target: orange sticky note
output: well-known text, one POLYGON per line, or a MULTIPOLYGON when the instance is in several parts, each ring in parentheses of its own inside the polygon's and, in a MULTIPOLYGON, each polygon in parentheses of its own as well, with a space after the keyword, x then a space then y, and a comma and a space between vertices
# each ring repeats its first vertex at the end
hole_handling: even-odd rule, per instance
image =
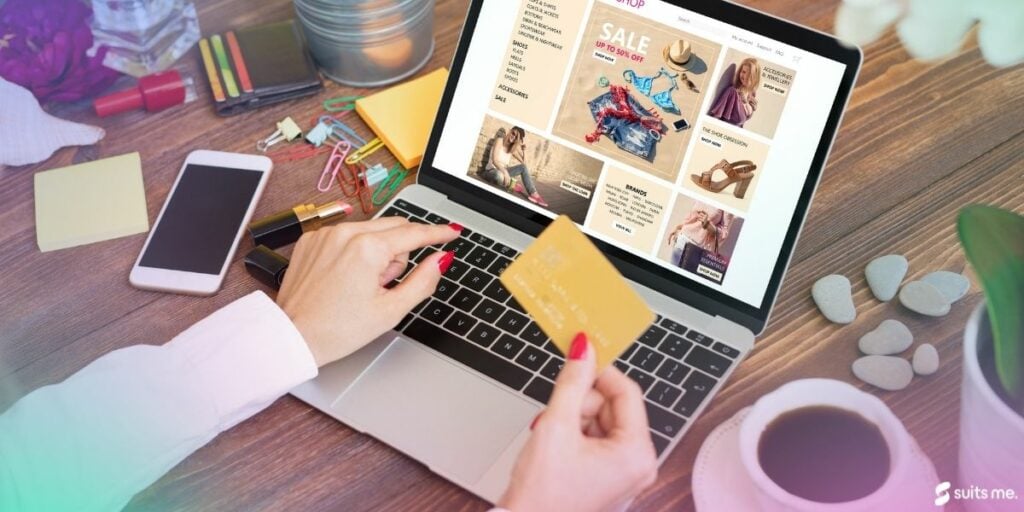
POLYGON ((448 75, 447 69, 441 68, 413 80, 409 81, 355 101, 355 107, 357 112, 391 152, 406 169, 412 169, 420 164, 444 89, 448 75))

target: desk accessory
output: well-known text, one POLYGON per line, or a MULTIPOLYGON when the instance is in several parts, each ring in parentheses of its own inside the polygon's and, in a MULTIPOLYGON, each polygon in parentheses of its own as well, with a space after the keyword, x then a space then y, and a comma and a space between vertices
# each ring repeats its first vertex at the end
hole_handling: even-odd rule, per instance
POLYGON ((319 206, 312 204, 300 204, 291 209, 254 221, 249 225, 248 230, 256 245, 260 245, 275 249, 296 242, 303 233, 317 230, 325 223, 338 220, 352 213, 352 206, 343 201, 339 200, 319 206))
POLYGON ((105 117, 124 112, 143 109, 149 112, 155 112, 181 104, 194 101, 196 95, 193 81, 191 77, 183 77, 177 70, 173 69, 141 77, 135 87, 100 97, 93 101, 94 110, 99 117, 105 117))
POLYGON ((350 183, 350 180, 342 181, 340 174, 344 166, 344 162, 351 149, 351 145, 345 140, 341 140, 336 143, 328 160, 324 167, 317 185, 317 189, 321 192, 328 192, 332 186, 332 182, 337 179, 347 197, 352 197, 358 194, 362 182, 358 180, 351 182, 352 188, 346 189, 345 185, 350 183))
POLYGON ((191 0, 138 0, 127 2, 120 0, 92 0, 93 11, 92 30, 96 43, 110 49, 103 60, 104 65, 135 77, 140 77, 167 69, 191 48, 199 38, 199 26, 195 6, 191 0))
POLYGON ((420 164, 448 76, 446 68, 440 68, 418 78, 366 97, 356 100, 356 111, 394 155, 405 169, 413 169, 420 164))
POLYGON ((247 271, 256 279, 262 283, 276 290, 282 285, 285 273, 290 263, 288 259, 264 245, 258 245, 245 256, 244 263, 247 271))
POLYGON ((94 144, 102 139, 106 133, 101 128, 67 121, 48 114, 41 107, 38 101, 28 89, 0 77, 0 142, 0 166, 19 166, 37 163, 45 160, 60 148, 67 146, 84 146, 94 144), (10 144, 6 141, 18 141, 10 144))
POLYGON ((325 75, 338 82, 357 87, 377 87, 401 80, 413 74, 430 60, 434 47, 433 28, 434 0, 366 0, 341 4, 348 8, 339 8, 336 3, 319 0, 295 0, 294 4, 297 17, 309 43, 312 55, 325 75))
POLYGON ((139 153, 132 153, 38 173, 34 176, 35 186, 35 211, 38 247, 45 252, 146 232, 149 227, 139 153))
POLYGON ((283 141, 292 141, 302 137, 302 130, 294 121, 291 117, 287 117, 276 124, 277 130, 267 137, 257 142, 256 147, 258 151, 266 152, 269 147, 283 141))
POLYGON ((307 52, 303 38, 292 20, 246 28, 215 35, 200 40, 200 52, 214 99, 217 114, 227 116, 287 100, 317 94, 323 87, 314 65, 307 52))

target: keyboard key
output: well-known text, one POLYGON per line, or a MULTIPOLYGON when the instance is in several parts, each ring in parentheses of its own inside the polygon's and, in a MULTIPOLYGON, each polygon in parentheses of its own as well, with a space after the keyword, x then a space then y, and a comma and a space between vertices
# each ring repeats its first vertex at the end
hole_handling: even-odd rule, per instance
POLYGON ((421 218, 420 217, 410 216, 409 219, 412 222, 423 224, 429 224, 428 222, 421 218))
POLYGON ((660 321, 660 325, 673 332, 679 335, 683 335, 687 332, 686 328, 680 324, 670 319, 666 318, 662 318, 660 321))
POLYGON ((523 391, 528 396, 536 400, 541 403, 546 404, 550 398, 554 388, 554 384, 540 377, 535 377, 523 391))
POLYGON ((494 261, 497 257, 497 254, 483 247, 475 247, 464 259, 468 262, 482 269, 487 269, 494 261))
POLYGON ((662 436, 652 431, 651 436, 657 455, 659 456, 668 448, 670 441, 662 436))
POLYGON ((516 359, 517 363, 533 371, 538 371, 549 358, 548 354, 536 347, 532 346, 527 346, 516 359))
POLYGON ((486 348, 490 346, 501 334, 499 330, 491 326, 484 323, 478 323, 467 336, 468 339, 486 348))
POLYGON ((713 339, 701 333, 694 330, 690 330, 686 335, 686 338, 697 343, 701 345, 707 346, 711 346, 713 339))
POLYGON ((451 298, 448 303, 464 311, 469 312, 482 300, 482 297, 474 292, 463 287, 458 290, 451 298))
POLYGON ((669 334, 663 342, 659 345, 658 350, 663 353, 672 357, 678 360, 682 360, 682 359, 693 344, 693 343, 682 338, 674 334, 669 334))
POLYGON ((619 358, 624 361, 628 361, 631 356, 635 353, 639 344, 633 342, 619 358))
POLYGON ((541 370, 540 374, 551 380, 555 380, 564 365, 564 361, 556 357, 552 357, 541 370))
POLYGON ((676 413, 681 414, 687 417, 691 417, 703 401, 710 393, 716 382, 713 378, 698 372, 691 372, 685 381, 682 387, 684 392, 682 397, 677 403, 673 409, 676 413))
POLYGON ((630 364, 651 373, 655 371, 664 359, 664 356, 653 351, 646 347, 640 347, 634 355, 629 360, 630 364))
POLYGON ((520 338, 527 342, 539 347, 543 345, 548 338, 541 328, 534 322, 530 322, 520 335, 520 338))
POLYGON ((633 367, 627 374, 627 375, 639 384, 641 388, 645 393, 653 384, 656 380, 655 378, 633 367))
POLYGON ((717 352, 722 354, 734 360, 739 354, 739 350, 724 344, 720 342, 716 342, 713 346, 712 349, 717 352))
POLYGON ((457 281, 467 272, 470 266, 466 263, 455 258, 450 265, 448 270, 444 274, 444 276, 457 281))
POLYGON ((677 386, 682 383, 683 380, 690 371, 689 367, 671 359, 667 359, 661 366, 656 373, 657 376, 677 386))
POLYGON ((444 327, 461 336, 465 336, 477 322, 477 321, 464 313, 457 310, 444 325, 444 327))
POLYGON ((439 215, 433 213, 429 213, 423 218, 427 221, 433 224, 449 224, 450 222, 449 220, 439 215))
POLYGON ((510 307, 522 313, 526 313, 525 310, 519 302, 513 297, 511 297, 506 304, 510 307))
POLYGON ((678 434, 685 424, 686 420, 645 400, 649 423, 651 429, 670 438, 678 434))
POLYGON ((414 313, 418 313, 429 303, 431 299, 428 297, 429 298, 423 300, 414 307, 412 311, 414 313))
POLYGON ((477 268, 470 268, 465 275, 458 281, 463 285, 477 292, 482 292, 493 278, 477 268))
POLYGON ((429 248, 425 248, 416 255, 413 261, 418 264, 424 259, 428 257, 437 252, 429 248))
POLYGON ((482 234, 477 232, 470 235, 469 239, 474 242, 485 247, 489 247, 495 242, 490 238, 482 234))
POLYGON ((528 321, 526 317, 509 309, 496 323, 498 327, 513 335, 518 334, 524 328, 528 321))
POLYGON ((685 362, 694 367, 710 374, 716 377, 723 377, 731 362, 726 358, 701 347, 695 345, 686 358, 685 362))
POLYGON ((629 370, 629 366, 625 363, 621 361, 617 360, 612 363, 622 372, 625 373, 629 370))
POLYGON ((513 259, 518 255, 518 252, 510 247, 500 243, 496 243, 491 249, 495 251, 498 254, 508 258, 513 259))
POLYGON ((447 301, 455 291, 459 288, 457 284, 446 278, 442 278, 439 283, 437 288, 434 293, 433 296, 442 301, 447 301))
POLYGON ((415 318, 415 314, 409 313, 400 321, 398 325, 397 324, 394 330, 401 331, 415 318))
POLYGON ((444 245, 443 250, 454 252, 459 259, 463 259, 474 249, 474 244, 466 239, 459 238, 444 245))
POLYGON ((513 359, 525 345, 525 343, 507 334, 500 337, 498 341, 491 349, 492 351, 509 359, 513 359))
POLYGON ((510 263, 511 265, 511 260, 499 256, 494 262, 488 269, 489 273, 496 276, 500 276, 505 270, 510 263))
POLYGON ((409 338, 437 351, 442 354, 475 370, 515 390, 521 390, 531 378, 531 373, 476 346, 421 319, 415 319, 404 332, 409 338))
POLYGON ((439 325, 453 312, 453 307, 435 300, 431 300, 429 304, 420 312, 420 316, 439 325))
POLYGON ((657 326, 651 325, 638 339, 638 341, 653 348, 657 346, 664 337, 667 331, 657 326))
POLYGON ((544 344, 543 349, 549 352, 558 357, 564 357, 564 355, 550 340, 544 344))
POLYGON ((381 217, 399 217, 408 218, 409 214, 408 213, 393 207, 390 207, 381 213, 381 217))
POLYGON ((671 408, 683 392, 679 389, 671 386, 661 381, 657 381, 647 394, 647 398, 656 403, 666 408, 671 408))
POLYGON ((510 292, 508 292, 499 280, 495 279, 484 289, 483 294, 499 303, 504 303, 510 296, 510 292))
POLYGON ((473 311, 473 316, 489 323, 493 323, 497 321, 506 308, 489 299, 484 299, 482 303, 473 311))
POLYGON ((396 207, 420 217, 424 217, 428 215, 428 211, 421 207, 414 205, 403 199, 398 199, 392 204, 396 207))

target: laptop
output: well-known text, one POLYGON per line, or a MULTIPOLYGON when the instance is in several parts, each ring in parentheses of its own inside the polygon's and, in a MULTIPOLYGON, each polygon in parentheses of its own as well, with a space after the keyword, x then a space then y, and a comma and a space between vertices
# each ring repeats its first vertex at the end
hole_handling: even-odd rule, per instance
POLYGON ((417 182, 401 191, 379 214, 424 223, 459 223, 466 227, 457 241, 410 254, 409 271, 435 250, 452 250, 458 256, 433 294, 389 332, 294 390, 293 394, 332 417, 403 452, 445 478, 493 503, 507 487, 512 466, 530 433, 529 424, 548 399, 564 358, 497 278, 556 215, 568 215, 591 238, 657 313, 657 319, 614 364, 643 388, 652 441, 663 463, 752 348, 765 326, 861 63, 861 52, 822 33, 721 0, 472 0, 417 182))

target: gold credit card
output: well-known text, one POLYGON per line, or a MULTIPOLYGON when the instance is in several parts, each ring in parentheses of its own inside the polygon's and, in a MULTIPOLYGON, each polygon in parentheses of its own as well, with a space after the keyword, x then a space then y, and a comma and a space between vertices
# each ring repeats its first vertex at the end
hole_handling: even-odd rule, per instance
POLYGON ((655 316, 644 301, 606 258, 569 218, 563 215, 557 218, 499 277, 503 284, 563 353, 568 353, 570 343, 577 333, 584 331, 595 350, 598 370, 613 362, 654 321, 655 316))

